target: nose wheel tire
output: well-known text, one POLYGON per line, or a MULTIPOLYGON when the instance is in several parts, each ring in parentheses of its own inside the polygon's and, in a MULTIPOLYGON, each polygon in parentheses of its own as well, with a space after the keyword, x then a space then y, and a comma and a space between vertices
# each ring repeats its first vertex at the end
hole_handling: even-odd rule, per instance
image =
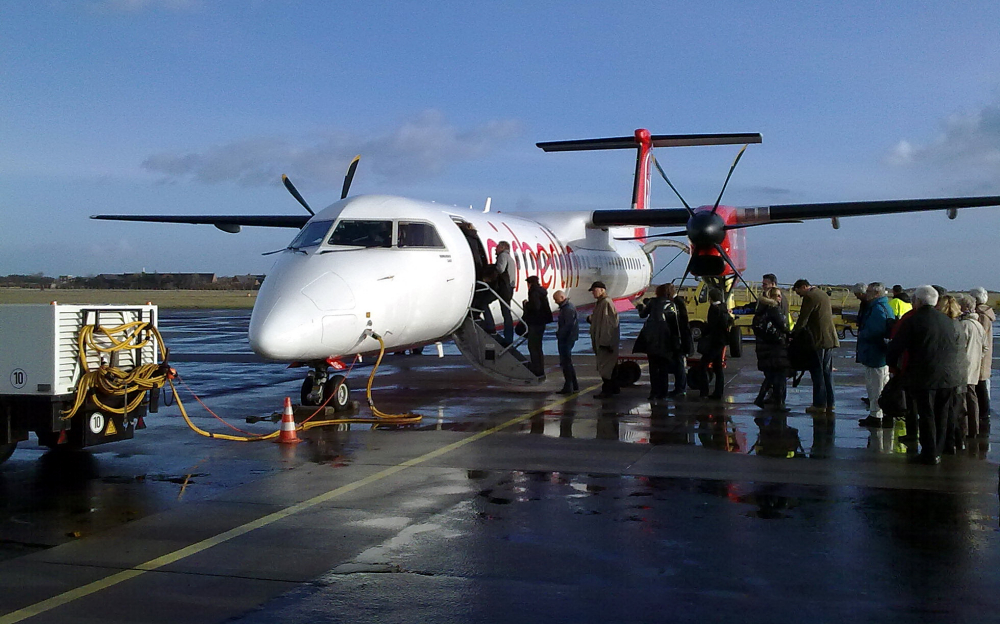
POLYGON ((335 411, 344 411, 350 406, 350 391, 345 375, 332 375, 325 384, 323 394, 324 400, 332 396, 326 406, 334 408, 335 411))
POLYGON ((318 401, 310 397, 313 387, 313 379, 311 375, 304 380, 301 391, 301 405, 306 406, 318 406, 324 403, 336 411, 344 411, 350 407, 350 391, 345 375, 331 375, 324 384, 322 396, 318 401))

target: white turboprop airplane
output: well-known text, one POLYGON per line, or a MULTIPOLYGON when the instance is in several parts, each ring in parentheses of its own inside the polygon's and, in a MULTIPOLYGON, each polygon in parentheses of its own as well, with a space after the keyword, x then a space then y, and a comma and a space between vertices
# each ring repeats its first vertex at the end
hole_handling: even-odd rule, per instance
MULTIPOLYGON (((350 402, 345 377, 329 370, 342 370, 342 358, 379 352, 381 343, 392 352, 452 338, 474 366, 495 378, 509 383, 536 384, 544 380, 530 372, 515 343, 508 346, 484 328, 471 304, 477 289, 483 289, 483 267, 495 261, 495 248, 500 241, 509 241, 517 267, 513 312, 526 296, 526 276, 535 275, 550 294, 561 289, 580 306, 594 303, 588 291, 592 281, 601 280, 620 309, 631 309, 631 299, 648 287, 652 274, 652 249, 674 241, 646 242, 645 227, 686 227, 660 236, 688 236, 691 256, 686 273, 710 279, 736 275, 743 269, 742 228, 829 217, 837 228, 839 217, 945 209, 953 219, 957 208, 1000 205, 1000 196, 790 205, 737 208, 715 205, 684 209, 647 209, 652 167, 667 179, 651 154, 653 147, 760 143, 760 134, 654 135, 640 128, 630 137, 539 143, 544 151, 636 148, 637 154, 632 209, 509 214, 467 209, 390 196, 370 195, 346 197, 359 159, 351 163, 340 200, 315 214, 286 177, 285 186, 312 216, 248 216, 94 215, 93 219, 205 224, 236 234, 242 226, 292 227, 301 230, 279 257, 260 288, 251 316, 249 339, 254 352, 266 358, 309 365, 310 370, 302 387, 302 403, 317 405, 329 399, 332 406, 342 409, 350 402)), ((493 319, 500 319, 500 301, 492 304, 493 319)))

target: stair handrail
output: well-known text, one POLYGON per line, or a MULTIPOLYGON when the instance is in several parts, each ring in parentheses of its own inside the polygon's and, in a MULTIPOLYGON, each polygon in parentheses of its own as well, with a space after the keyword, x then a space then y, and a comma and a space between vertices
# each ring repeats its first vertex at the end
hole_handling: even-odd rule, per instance
MULTIPOLYGON (((513 299, 510 301, 522 311, 519 315, 512 306, 507 303, 489 284, 483 281, 477 280, 475 292, 481 292, 483 288, 492 293, 501 306, 507 307, 511 312, 515 322, 522 322, 523 308, 520 304, 516 304, 513 299)), ((502 355, 526 341, 526 336, 520 336, 514 331, 514 339, 510 344, 505 346, 498 339, 497 342, 502 348, 501 355, 502 355)), ((470 305, 470 309, 482 313, 483 311, 470 305)))

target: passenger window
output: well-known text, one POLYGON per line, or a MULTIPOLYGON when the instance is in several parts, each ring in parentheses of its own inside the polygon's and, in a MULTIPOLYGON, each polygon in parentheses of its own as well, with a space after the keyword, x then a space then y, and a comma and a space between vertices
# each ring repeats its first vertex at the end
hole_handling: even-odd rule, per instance
POLYGON ((368 248, 377 247, 390 247, 392 239, 392 222, 375 220, 342 220, 337 224, 327 244, 334 245, 359 246, 368 248))
POLYGON ((406 222, 400 221, 398 227, 398 238, 397 243, 399 247, 404 248, 421 247, 438 248, 445 247, 433 225, 428 223, 414 222, 406 222))

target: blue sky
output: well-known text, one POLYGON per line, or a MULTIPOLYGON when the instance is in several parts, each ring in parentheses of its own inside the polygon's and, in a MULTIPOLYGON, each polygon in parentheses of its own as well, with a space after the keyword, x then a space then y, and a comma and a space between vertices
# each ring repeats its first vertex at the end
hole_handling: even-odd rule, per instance
MULTIPOLYGON (((274 259, 260 254, 284 246, 294 232, 259 228, 231 236, 209 227, 95 222, 86 217, 95 213, 296 214, 302 210, 280 185, 280 173, 287 173, 315 208, 337 200, 344 171, 354 153, 363 155, 353 193, 379 192, 478 207, 491 195, 494 208, 506 211, 619 208, 628 204, 634 158, 627 152, 544 154, 533 145, 538 141, 629 135, 640 126, 657 133, 762 132, 765 142, 749 147, 727 190, 725 204, 739 205, 1000 194, 1000 2, 664 2, 366 2, 362 3, 177 0, 13 0, 0 5, 0 274, 45 272, 50 275, 132 271, 266 272, 274 259)), ((836 232, 826 223, 775 226, 748 231, 748 275, 774 271, 782 281, 922 283, 1000 288, 1000 209, 970 209, 951 222, 942 214, 846 219, 836 232)), ((659 149, 657 157, 690 204, 712 203, 738 147, 659 149)), ((679 205, 664 183, 653 181, 655 207, 679 205)))

